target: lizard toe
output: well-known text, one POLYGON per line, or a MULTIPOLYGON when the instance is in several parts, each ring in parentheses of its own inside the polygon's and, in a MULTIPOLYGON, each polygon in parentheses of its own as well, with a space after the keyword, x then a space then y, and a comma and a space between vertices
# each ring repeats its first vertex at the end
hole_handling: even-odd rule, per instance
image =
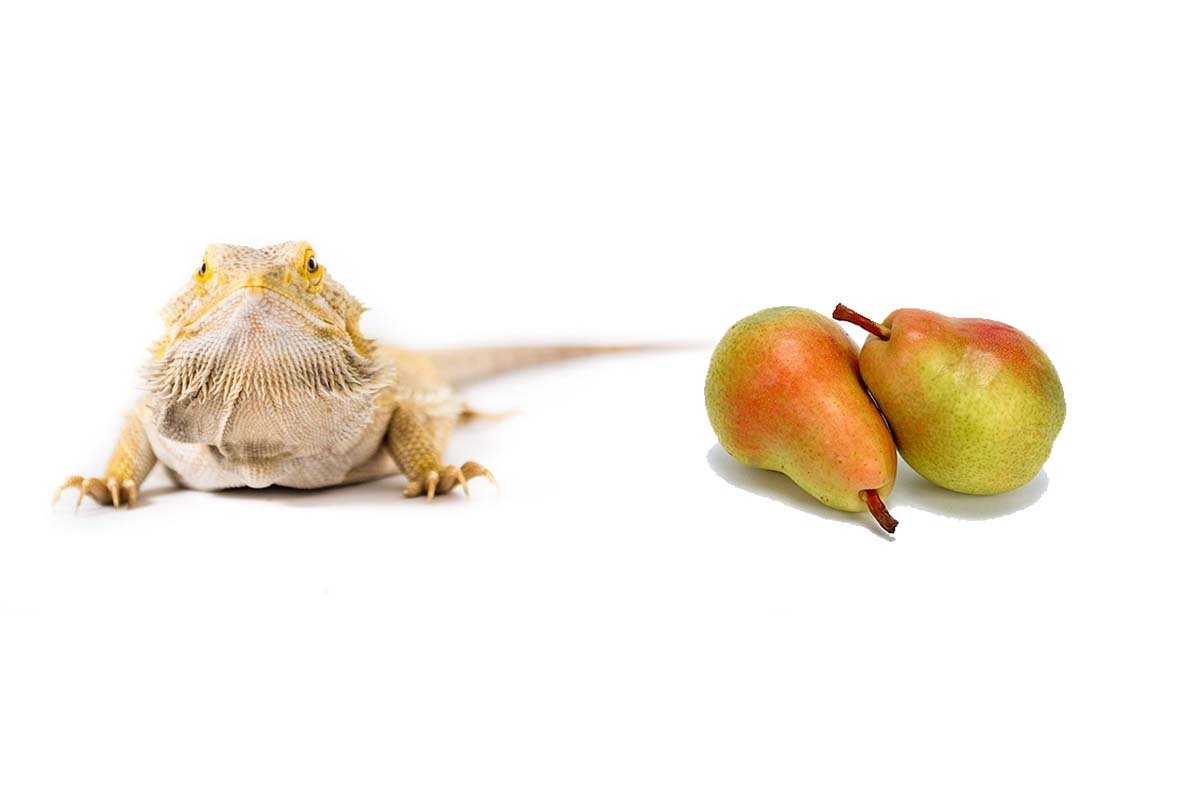
POLYGON ((436 471, 431 471, 421 478, 409 482, 403 492, 405 497, 411 498, 424 495, 428 501, 435 496, 449 494, 457 487, 462 487, 464 494, 470 496, 468 481, 476 477, 485 477, 496 486, 496 481, 491 472, 477 463, 469 461, 460 466, 447 465, 436 471))
POLYGON ((123 506, 130 508, 136 500, 138 495, 137 485, 131 480, 112 476, 104 478, 86 477, 74 474, 60 485, 54 495, 53 502, 57 503, 64 491, 74 487, 78 492, 74 509, 80 508, 85 497, 89 496, 97 503, 103 506, 111 505, 114 509, 123 506))

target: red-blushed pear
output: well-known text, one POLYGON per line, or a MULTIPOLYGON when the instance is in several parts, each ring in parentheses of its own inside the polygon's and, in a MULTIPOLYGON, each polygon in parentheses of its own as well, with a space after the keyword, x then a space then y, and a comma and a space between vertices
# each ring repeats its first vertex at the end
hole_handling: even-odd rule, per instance
POLYGON ((891 428, 901 455, 914 470, 937 485, 963 493, 989 495, 1016 489, 1034 478, 1048 458, 1055 439, 1064 422, 1066 407, 1062 385, 1051 361, 1032 339, 1013 327, 992 320, 948 317, 925 310, 903 309, 892 312, 881 325, 839 304, 832 317, 859 325, 871 334, 862 347, 859 370, 891 428))
POLYGON ((883 503, 894 485, 897 462, 895 446, 883 418, 871 400, 859 376, 856 347, 843 330, 829 318, 808 309, 783 307, 763 310, 738 322, 728 331, 713 352, 704 392, 709 418, 720 443, 733 458, 748 465, 781 472, 826 506, 850 512, 869 511, 886 531, 893 533, 897 525, 883 503))

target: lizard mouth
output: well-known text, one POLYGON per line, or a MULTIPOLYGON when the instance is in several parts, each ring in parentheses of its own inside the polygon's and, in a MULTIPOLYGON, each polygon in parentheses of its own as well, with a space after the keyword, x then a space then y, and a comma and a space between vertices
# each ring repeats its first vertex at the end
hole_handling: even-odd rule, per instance
POLYGON ((265 279, 256 277, 243 280, 231 286, 224 287, 219 294, 186 319, 179 327, 179 336, 187 335, 195 332, 214 313, 231 303, 260 302, 282 302, 312 325, 327 333, 333 333, 349 338, 343 326, 339 321, 308 303, 301 302, 287 286, 278 285, 265 279))

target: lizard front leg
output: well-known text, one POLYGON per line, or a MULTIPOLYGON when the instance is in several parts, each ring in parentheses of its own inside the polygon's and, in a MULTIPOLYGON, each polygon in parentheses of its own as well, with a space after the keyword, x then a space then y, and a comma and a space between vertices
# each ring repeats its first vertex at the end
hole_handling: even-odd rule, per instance
POLYGON ((410 481, 403 492, 406 497, 426 496, 430 500, 437 494, 446 494, 461 484, 464 492, 469 494, 467 483, 472 478, 484 476, 495 485, 495 479, 490 471, 471 460, 459 466, 445 465, 440 454, 439 441, 443 440, 453 426, 456 417, 442 417, 432 415, 410 402, 401 402, 393 412, 386 437, 387 448, 401 471, 410 481))
POLYGON ((63 491, 68 488, 77 488, 79 493, 75 507, 80 505, 85 495, 89 495, 98 503, 119 508, 123 503, 128 507, 136 502, 139 488, 157 461, 140 418, 135 410, 127 417, 103 478, 84 477, 79 475, 70 476, 56 491, 53 501, 57 502, 63 491))

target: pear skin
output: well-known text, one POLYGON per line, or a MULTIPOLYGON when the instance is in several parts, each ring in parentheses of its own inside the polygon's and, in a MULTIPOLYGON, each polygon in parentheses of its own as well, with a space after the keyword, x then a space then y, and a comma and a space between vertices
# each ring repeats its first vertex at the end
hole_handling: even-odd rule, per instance
POLYGON ((871 332, 860 353, 860 372, 890 426, 902 458, 918 473, 939 486, 962 493, 988 495, 1010 491, 1031 481, 1046 462, 1065 418, 1065 398, 1060 379, 1050 359, 1030 337, 1007 324, 983 319, 954 318, 921 309, 897 309, 879 325, 839 304, 833 318, 853 322, 871 332))
POLYGON ((734 324, 715 348, 707 376, 704 395, 710 421, 723 448, 735 459, 747 465, 784 473, 801 488, 827 506, 849 512, 870 511, 890 534, 896 524, 881 501, 889 495, 896 477, 897 454, 887 425, 868 395, 859 375, 857 349, 843 330, 829 318, 808 309, 781 307, 763 310, 734 324))

